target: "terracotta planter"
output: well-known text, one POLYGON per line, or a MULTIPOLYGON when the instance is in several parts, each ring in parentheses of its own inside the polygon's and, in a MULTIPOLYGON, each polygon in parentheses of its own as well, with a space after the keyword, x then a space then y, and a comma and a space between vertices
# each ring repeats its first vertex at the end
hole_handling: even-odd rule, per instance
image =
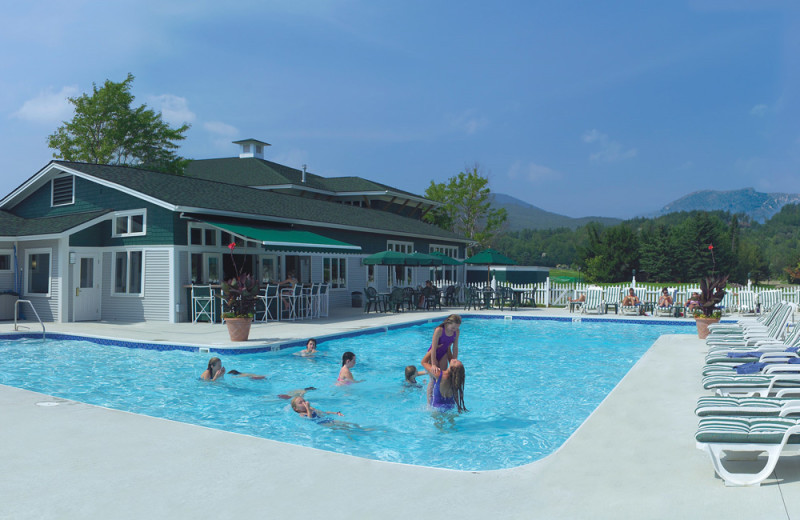
POLYGON ((698 334, 699 339, 706 339, 709 334, 709 324, 717 323, 721 320, 718 318, 695 318, 698 334))
POLYGON ((252 322, 252 318, 246 317, 248 318, 224 318, 228 329, 229 335, 231 341, 246 341, 248 338, 252 322))

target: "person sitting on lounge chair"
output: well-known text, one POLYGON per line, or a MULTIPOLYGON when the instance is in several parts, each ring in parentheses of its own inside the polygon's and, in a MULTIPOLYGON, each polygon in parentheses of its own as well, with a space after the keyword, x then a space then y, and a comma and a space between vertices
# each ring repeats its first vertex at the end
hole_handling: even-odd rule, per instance
POLYGON ((630 307, 635 306, 642 305, 638 297, 637 297, 633 288, 629 288, 629 294, 623 298, 622 302, 622 306, 630 307))
POLYGON ((699 300, 700 296, 698 292, 693 292, 692 295, 685 305, 687 311, 692 311, 700 308, 699 300))
POLYGON ((659 307, 664 308, 671 307, 673 304, 673 300, 669 293, 668 289, 665 286, 662 290, 662 293, 659 299, 658 304, 659 307))

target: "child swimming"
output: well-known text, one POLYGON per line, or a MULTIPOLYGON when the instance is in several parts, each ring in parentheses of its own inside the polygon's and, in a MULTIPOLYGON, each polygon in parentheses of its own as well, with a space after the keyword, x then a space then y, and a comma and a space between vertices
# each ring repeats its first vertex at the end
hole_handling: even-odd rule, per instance
POLYGON ((303 357, 307 357, 315 355, 317 352, 317 340, 314 338, 312 338, 307 341, 306 348, 294 354, 303 357))
POLYGON ((408 365, 405 369, 405 383, 407 383, 416 386, 420 386, 416 379, 418 377, 426 375, 427 372, 418 370, 416 366, 412 365, 408 365))
POLYGON ((354 378, 350 369, 356 364, 356 357, 354 353, 348 351, 343 354, 342 359, 342 366, 339 373, 336 384, 339 385, 347 385, 364 381, 363 380, 357 381, 354 378))

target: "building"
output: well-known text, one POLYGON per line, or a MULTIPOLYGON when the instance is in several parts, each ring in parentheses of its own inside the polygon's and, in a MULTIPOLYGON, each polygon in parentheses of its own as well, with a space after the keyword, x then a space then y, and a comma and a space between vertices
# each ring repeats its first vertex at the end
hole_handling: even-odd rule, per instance
MULTIPOLYGON (((363 266, 363 257, 384 250, 442 252, 463 260, 468 239, 421 221, 423 215, 439 204, 426 198, 358 177, 326 178, 263 159, 267 143, 251 139, 235 142, 241 146, 240 157, 191 161, 183 177, 129 167, 52 161, 0 201, 0 290, 14 290, 32 302, 43 321, 185 321, 189 319, 188 288, 192 283, 217 283, 232 276, 237 267, 263 280, 282 280, 293 270, 301 282, 329 282, 331 306, 350 305, 351 291, 361 291, 368 285, 380 286, 420 284, 431 274, 427 268, 363 266)), ((446 277, 457 282, 464 273, 451 268, 446 277)))

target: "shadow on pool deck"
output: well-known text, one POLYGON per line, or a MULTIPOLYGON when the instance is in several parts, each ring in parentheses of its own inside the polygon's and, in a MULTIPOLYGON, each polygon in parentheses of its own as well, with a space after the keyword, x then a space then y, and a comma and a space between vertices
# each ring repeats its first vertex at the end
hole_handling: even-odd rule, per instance
MULTIPOLYGON (((779 479, 769 478, 761 488, 726 488, 716 476, 706 455, 695 448, 693 437, 698 422, 693 413, 697 397, 703 394, 699 376, 706 345, 691 334, 662 336, 564 446, 549 458, 515 469, 481 472, 462 472, 379 462, 107 409, 0 386, 4 477, 0 483, 0 518, 231 518, 254 514, 271 518, 407 518, 410 514, 437 514, 463 518, 628 518, 789 519, 788 511, 800 511, 800 457, 785 457, 775 470, 779 479), (57 406, 36 406, 40 402, 59 402, 57 406)), ((223 331, 184 330, 184 326, 213 329, 216 325, 178 324, 168 327, 109 324, 47 324, 49 330, 148 340, 161 335, 165 341, 224 342, 223 331)), ((345 321, 338 317, 326 323, 275 324, 268 336, 287 340, 389 324, 404 318, 441 318, 445 313, 375 316, 345 321)), ((566 315, 558 311, 537 309, 528 313, 538 315, 566 315)), ((0 323, 0 333, 10 328, 0 323)))

